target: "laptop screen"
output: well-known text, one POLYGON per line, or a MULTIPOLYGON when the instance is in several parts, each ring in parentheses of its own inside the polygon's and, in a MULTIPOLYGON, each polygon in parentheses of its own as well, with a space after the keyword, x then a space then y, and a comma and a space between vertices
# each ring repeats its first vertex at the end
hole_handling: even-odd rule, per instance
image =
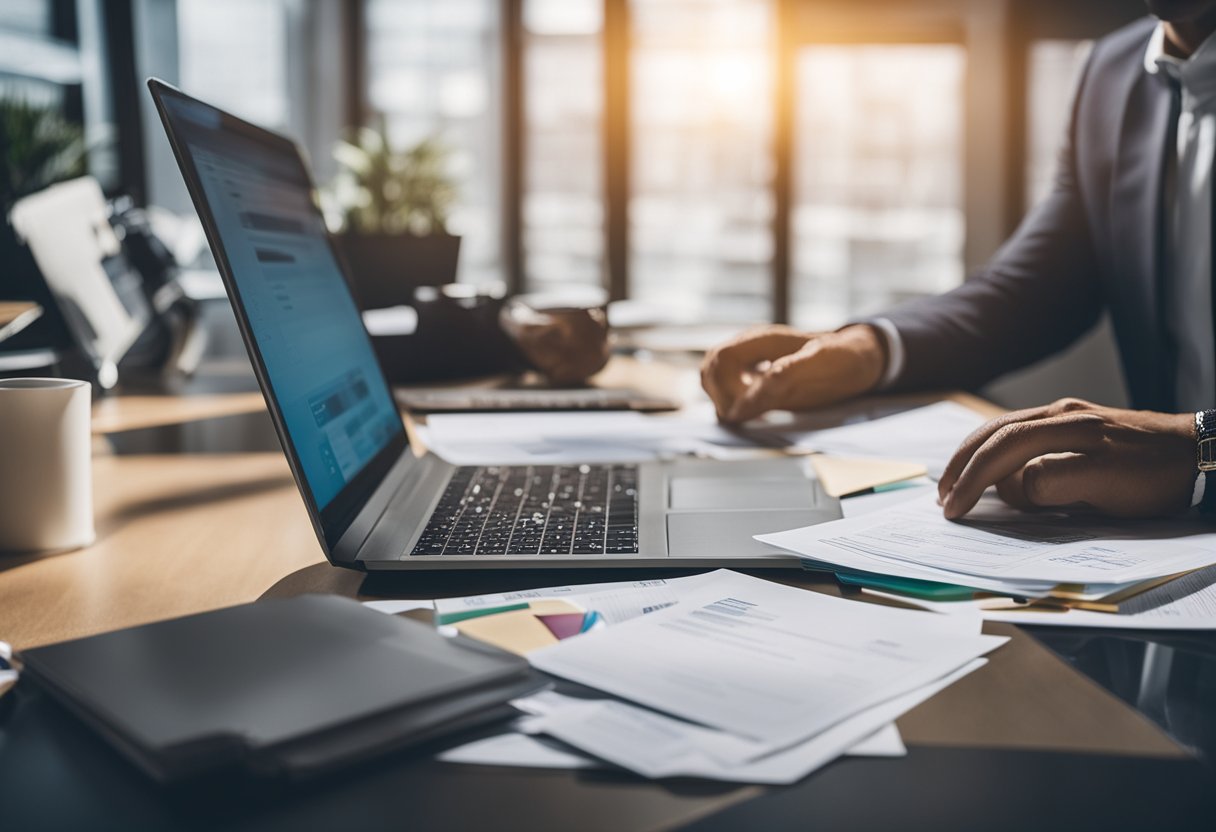
MULTIPOLYGON (((163 110, 183 163, 190 161, 195 176, 194 197, 201 213, 209 213, 216 262, 225 262, 234 304, 245 323, 251 353, 261 364, 263 379, 295 457, 298 478, 302 478, 318 512, 330 506, 389 445, 405 446, 403 425, 313 199, 311 182, 294 144, 259 130, 202 103, 175 93, 160 93, 163 110)), ((343 512, 347 521, 325 531, 327 539, 343 532, 353 512, 343 512)))

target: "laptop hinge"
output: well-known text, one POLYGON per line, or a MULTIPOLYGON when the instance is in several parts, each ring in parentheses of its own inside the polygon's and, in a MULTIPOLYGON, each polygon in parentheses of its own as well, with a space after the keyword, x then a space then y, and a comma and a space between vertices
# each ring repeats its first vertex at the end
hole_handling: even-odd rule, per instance
POLYGON ((331 554, 334 562, 352 566, 358 563, 361 549, 388 509, 415 477, 411 476, 420 465, 420 460, 407 448, 388 472, 335 545, 331 554))

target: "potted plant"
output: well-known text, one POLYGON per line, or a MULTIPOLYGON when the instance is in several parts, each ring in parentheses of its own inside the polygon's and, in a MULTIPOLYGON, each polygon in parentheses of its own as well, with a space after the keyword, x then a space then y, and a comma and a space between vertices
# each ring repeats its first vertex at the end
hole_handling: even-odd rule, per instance
POLYGON ((447 218, 457 190, 448 173, 448 149, 434 136, 400 152, 393 150, 382 117, 375 128, 360 128, 349 141, 339 142, 333 153, 341 168, 330 194, 342 219, 337 237, 352 274, 357 295, 363 308, 380 308, 409 302, 416 286, 454 283, 461 239, 447 232, 447 218))

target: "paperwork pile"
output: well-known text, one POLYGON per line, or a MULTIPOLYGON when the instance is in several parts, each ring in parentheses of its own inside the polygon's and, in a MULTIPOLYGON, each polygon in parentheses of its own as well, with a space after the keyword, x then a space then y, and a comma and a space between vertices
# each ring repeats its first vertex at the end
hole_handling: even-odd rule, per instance
POLYGON ((422 440, 430 450, 451 463, 467 465, 488 464, 567 464, 591 461, 609 463, 643 462, 681 453, 702 453, 709 449, 746 448, 756 444, 719 426, 708 418, 629 412, 599 413, 543 413, 431 414, 422 433, 422 440))
MULTIPOLYGON (((1061 514, 1020 512, 987 495, 963 521, 946 521, 933 493, 921 494, 878 511, 819 525, 757 537, 764 542, 803 556, 809 565, 828 566, 839 570, 966 586, 985 591, 1027 598, 1089 602, 1134 590, 1156 579, 1199 570, 1216 562, 1216 533, 1189 519, 1142 522, 1079 519, 1061 514)), ((1205 602, 1192 596, 1183 607, 1173 607, 1166 615, 1176 619, 1208 618, 1208 626, 1216 625, 1205 602)), ((1094 616, 1073 616, 1073 621, 1116 625, 1112 614, 1098 613, 1094 616)), ((1034 619, 1057 624, 1045 615, 1034 619)), ((1187 588, 1191 593, 1203 588, 1203 584, 1187 588)), ((1121 624, 1128 627, 1130 615, 1121 624)))
POLYGON ((910 600, 906 597, 867 589, 867 593, 915 604, 926 610, 947 614, 973 616, 986 621, 997 621, 1024 625, 1135 630, 1188 631, 1216 631, 1216 584, 1210 584, 1177 600, 1142 612, 1126 615, 1047 605, 1016 606, 996 603, 990 599, 963 601, 937 602, 921 599, 910 600))
POLYGON ((421 431, 424 444, 441 457, 454 464, 558 464, 587 462, 641 462, 679 453, 717 458, 733 458, 746 451, 781 449, 829 454, 860 459, 902 462, 927 469, 931 475, 938 476, 962 440, 985 420, 981 416, 953 402, 943 402, 892 414, 887 410, 858 415, 847 410, 816 415, 812 423, 801 417, 792 422, 760 421, 739 430, 717 425, 712 406, 693 407, 681 413, 648 415, 634 412, 577 413, 432 414, 421 431))
MULTIPOLYGON (((796 426, 763 426, 748 431, 755 435, 780 437, 791 448, 850 458, 906 462, 924 466, 932 478, 938 479, 952 456, 966 437, 986 421, 981 415, 954 402, 944 401, 930 405, 832 427, 807 429, 796 426)), ((823 418, 821 414, 811 418, 823 418)))
MULTIPOLYGON (((1003 643, 1003 638, 980 635, 975 620, 868 605, 800 590, 724 570, 701 576, 672 580, 555 589, 436 602, 437 617, 483 607, 500 617, 522 611, 496 612, 511 604, 559 601, 572 605, 602 604, 607 626, 526 653, 534 667, 591 689, 590 695, 549 694, 520 701, 519 731, 558 740, 570 748, 649 777, 691 776, 757 783, 790 783, 855 747, 897 755, 891 724, 897 717, 983 663, 981 656, 1003 643)), ((559 764, 554 747, 518 739, 500 740, 454 751, 448 758, 487 763, 508 749, 546 764, 559 764)))

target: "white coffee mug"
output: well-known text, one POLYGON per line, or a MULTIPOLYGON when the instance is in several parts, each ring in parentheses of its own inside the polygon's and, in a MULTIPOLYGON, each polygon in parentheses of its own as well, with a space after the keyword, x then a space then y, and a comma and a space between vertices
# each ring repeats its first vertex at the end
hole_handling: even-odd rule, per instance
POLYGON ((72 549, 90 544, 94 538, 91 460, 91 388, 88 382, 68 379, 24 378, 0 380, 0 552, 72 549))

